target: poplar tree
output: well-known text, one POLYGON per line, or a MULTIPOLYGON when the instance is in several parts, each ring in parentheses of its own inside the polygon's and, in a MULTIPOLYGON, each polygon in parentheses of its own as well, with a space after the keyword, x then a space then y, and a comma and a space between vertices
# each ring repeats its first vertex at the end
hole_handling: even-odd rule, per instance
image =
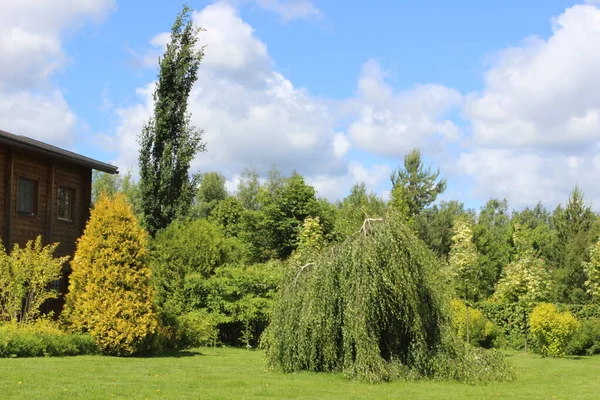
POLYGON ((177 17, 171 31, 171 39, 164 54, 159 60, 159 74, 154 96, 154 114, 144 127, 139 139, 140 143, 139 165, 140 169, 140 185, 145 225, 153 237, 157 231, 165 227, 176 218, 188 214, 196 192, 197 177, 189 174, 190 164, 197 152, 205 150, 205 144, 201 141, 202 132, 191 125, 191 115, 187 112, 188 98, 191 90, 197 79, 197 72, 204 54, 204 48, 198 45, 201 28, 195 27, 189 17, 190 9, 186 5, 177 17))

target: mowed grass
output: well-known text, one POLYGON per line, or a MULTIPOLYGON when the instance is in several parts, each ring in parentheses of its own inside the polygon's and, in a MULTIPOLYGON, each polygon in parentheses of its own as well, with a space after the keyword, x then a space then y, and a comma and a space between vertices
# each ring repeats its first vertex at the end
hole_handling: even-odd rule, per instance
POLYGON ((375 385, 348 380, 339 374, 302 373, 288 374, 265 371, 262 352, 237 349, 203 349, 200 353, 184 353, 174 356, 143 358, 120 358, 93 356, 46 358, 0 359, 0 399, 58 399, 67 398, 100 399, 120 398, 127 399, 255 399, 263 398, 282 399, 521 399, 600 399, 600 357, 589 357, 561 359, 544 359, 536 355, 508 353, 507 357, 519 372, 517 381, 484 385, 468 385, 451 382, 398 382, 375 385))

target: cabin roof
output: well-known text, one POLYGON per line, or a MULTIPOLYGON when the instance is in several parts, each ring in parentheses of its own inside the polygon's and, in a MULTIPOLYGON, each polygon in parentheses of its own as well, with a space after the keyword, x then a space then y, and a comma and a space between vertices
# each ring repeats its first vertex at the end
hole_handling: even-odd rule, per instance
POLYGON ((118 168, 115 166, 57 147, 22 135, 17 135, 1 130, 0 131, 0 143, 19 148, 36 152, 58 159, 93 169, 112 174, 118 173, 118 168))

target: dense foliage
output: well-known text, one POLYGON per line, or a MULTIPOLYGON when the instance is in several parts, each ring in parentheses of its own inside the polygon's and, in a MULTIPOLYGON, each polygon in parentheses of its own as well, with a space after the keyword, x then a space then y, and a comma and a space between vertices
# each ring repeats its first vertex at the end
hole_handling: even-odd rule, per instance
POLYGON ((453 299, 451 304, 452 306, 452 325, 457 335, 462 339, 474 345, 486 348, 498 347, 502 342, 498 339, 503 339, 500 329, 492 322, 478 309, 474 308, 470 308, 468 313, 469 317, 468 322, 467 321, 465 310, 466 306, 464 302, 458 299, 453 299), (470 339, 467 341, 467 332, 469 332, 470 339))
POLYGON ((187 6, 183 11, 178 15, 171 30, 170 39, 165 52, 159 61, 160 70, 153 98, 154 102, 154 114, 143 129, 140 138, 140 151, 139 156, 141 203, 146 227, 152 236, 178 217, 187 215, 192 205, 197 179, 189 176, 190 164, 197 152, 205 150, 201 138, 201 132, 189 124, 191 117, 187 111, 187 103, 190 92, 197 79, 197 72, 204 54, 203 49, 198 47, 200 29, 195 27, 189 16, 190 10, 187 6))
POLYGON ((63 331, 54 323, 47 320, 39 320, 35 322, 27 324, 18 324, 12 323, 0 325, 0 357, 12 357, 68 356, 98 354, 99 350, 93 337, 89 334, 75 333, 70 334, 63 331))
POLYGON ((435 256, 399 219, 393 217, 377 223, 366 221, 361 232, 343 243, 315 256, 313 261, 297 267, 286 276, 270 325, 265 333, 264 342, 269 365, 288 372, 301 370, 318 371, 343 371, 349 376, 372 381, 422 376, 470 381, 509 378, 511 375, 501 357, 472 348, 460 341, 453 332, 435 256))
POLYGON ((47 301, 57 298, 58 293, 49 287, 52 283, 60 278, 62 267, 69 257, 54 258, 53 254, 59 243, 43 246, 41 236, 34 241, 28 241, 22 249, 16 244, 9 256, 0 243, 0 322, 27 323, 34 321, 40 315, 40 307, 47 301))
POLYGON ((406 208, 405 212, 407 216, 412 217, 416 216, 427 206, 435 201, 438 195, 445 191, 447 184, 447 179, 439 179, 440 171, 432 172, 430 167, 425 167, 419 149, 413 149, 405 155, 403 167, 394 170, 390 178, 392 185, 392 201, 405 204, 406 208), (395 190, 400 187, 402 190, 395 190))
POLYGON ((92 211, 83 235, 77 242, 77 249, 72 263, 71 286, 68 294, 64 316, 73 332, 88 332, 93 336, 104 353, 118 355, 128 355, 144 350, 149 346, 150 339, 155 332, 157 323, 152 303, 153 293, 150 283, 150 269, 146 261, 147 234, 140 226, 124 196, 118 195, 113 198, 101 197, 92 211))
POLYGON ((569 311, 560 313, 555 305, 548 303, 542 303, 535 307, 531 313, 530 318, 531 333, 534 345, 539 353, 545 356, 560 357, 565 355, 569 341, 578 328, 578 321, 569 311))

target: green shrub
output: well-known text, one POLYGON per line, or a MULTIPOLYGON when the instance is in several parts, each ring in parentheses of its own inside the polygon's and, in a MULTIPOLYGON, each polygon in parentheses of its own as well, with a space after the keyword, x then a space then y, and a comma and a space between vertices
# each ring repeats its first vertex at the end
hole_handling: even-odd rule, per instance
MULTIPOLYGON (((470 344, 477 345, 481 347, 488 348, 492 348, 499 337, 501 333, 499 328, 495 324, 485 317, 481 311, 475 308, 469 307, 469 322, 470 344)), ((452 325, 455 331, 460 338, 466 341, 466 322, 465 303, 457 299, 453 299, 451 304, 452 306, 452 325)))
POLYGON ((0 357, 28 357, 51 356, 68 356, 97 354, 99 351, 97 344, 91 335, 78 333, 68 334, 58 328, 55 323, 45 320, 41 320, 34 323, 28 324, 21 324, 9 323, 0 326, 0 357))
POLYGON ((41 235, 34 241, 28 241, 22 249, 17 244, 8 256, 3 246, 0 243, 0 321, 29 323, 39 316, 41 305, 48 300, 55 299, 59 294, 54 290, 50 289, 50 284, 60 277, 62 266, 68 259, 68 257, 54 258, 53 254, 59 243, 46 246, 42 245, 41 235))
POLYGON ((216 316, 210 314, 204 310, 195 311, 180 315, 172 310, 166 309, 162 309, 159 314, 160 318, 160 323, 158 329, 157 342, 155 347, 159 349, 167 349, 180 350, 188 348, 211 345, 215 344, 218 338, 218 329, 217 327, 219 320, 216 316))
POLYGON ((500 302, 492 299, 477 303, 477 308, 481 310, 487 318, 495 324, 499 330, 498 341, 497 346, 503 341, 510 347, 519 350, 524 349, 526 327, 526 311, 523 306, 517 303, 500 302))
POLYGON ((77 242, 77 248, 72 264, 71 284, 64 313, 64 317, 74 332, 88 332, 93 336, 104 353, 114 355, 128 355, 145 350, 149 347, 150 339, 157 328, 157 319, 153 309, 153 292, 150 282, 150 269, 146 263, 147 234, 139 225, 130 205, 122 194, 118 194, 113 198, 101 197, 95 205, 83 235, 77 242))
POLYGON ((189 299, 187 304, 190 310, 205 310, 214 320, 218 321, 219 335, 219 340, 224 343, 236 346, 242 344, 246 346, 256 346, 259 338, 269 321, 274 304, 274 298, 283 270, 283 263, 272 261, 268 263, 243 267, 229 266, 218 268, 213 276, 207 279, 197 273, 187 277, 185 283, 185 298, 189 299))
POLYGON ((542 356, 561 357, 565 355, 569 341, 577 329, 579 324, 576 318, 569 312, 560 313, 554 304, 546 303, 542 303, 535 307, 530 316, 530 327, 531 335, 534 347, 542 356))
POLYGON ((582 321, 579 327, 574 334, 567 348, 567 354, 574 355, 593 355, 600 354, 600 318, 590 318, 592 319, 582 321))
POLYGON ((237 238, 226 238, 220 228, 208 221, 199 219, 189 222, 174 222, 164 230, 159 232, 155 239, 151 241, 150 254, 150 262, 152 270, 152 280, 156 293, 156 302, 161 307, 171 302, 170 307, 180 307, 180 314, 185 312, 187 300, 183 292, 186 276, 197 274, 203 277, 208 277, 212 275, 216 268, 228 263, 243 262, 245 250, 237 238))
POLYGON ((560 312, 568 311, 574 315, 577 319, 581 321, 594 318, 600 318, 600 304, 568 304, 560 303, 556 305, 560 312))

